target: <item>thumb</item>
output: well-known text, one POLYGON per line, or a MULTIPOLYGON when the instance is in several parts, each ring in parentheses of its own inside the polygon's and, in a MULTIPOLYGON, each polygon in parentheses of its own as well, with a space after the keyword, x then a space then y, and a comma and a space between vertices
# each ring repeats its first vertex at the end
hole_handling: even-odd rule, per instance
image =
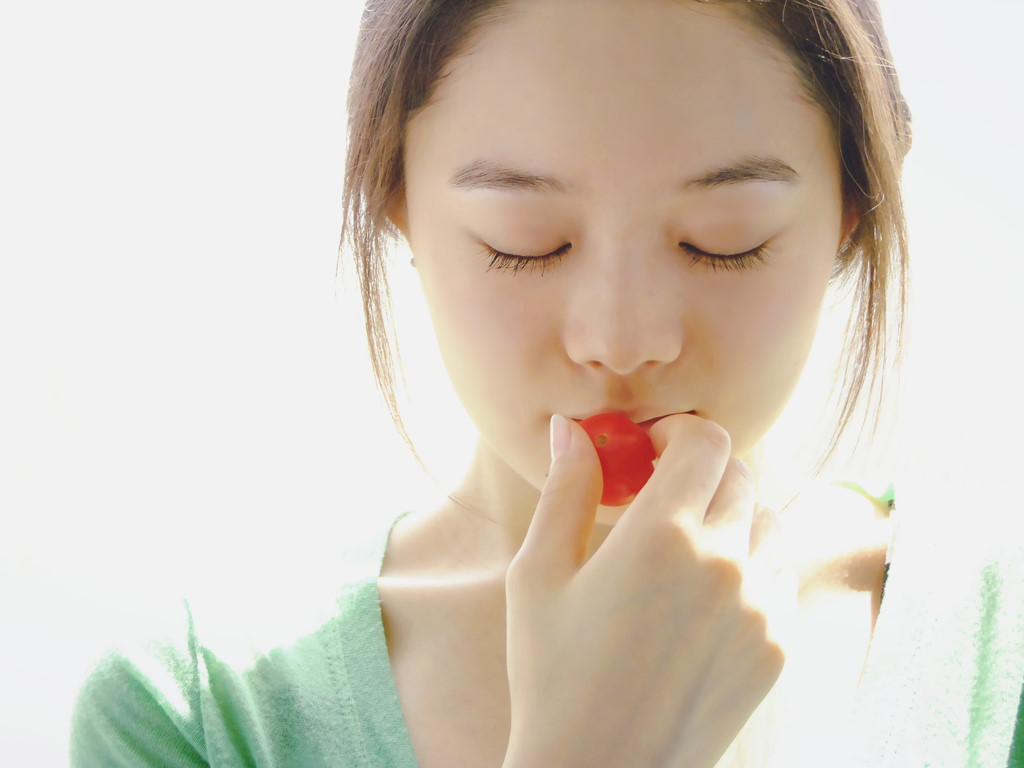
POLYGON ((597 453, 586 432, 576 423, 555 413, 550 423, 552 461, 544 487, 522 547, 516 559, 537 575, 569 579, 583 563, 603 488, 603 481, 597 453))

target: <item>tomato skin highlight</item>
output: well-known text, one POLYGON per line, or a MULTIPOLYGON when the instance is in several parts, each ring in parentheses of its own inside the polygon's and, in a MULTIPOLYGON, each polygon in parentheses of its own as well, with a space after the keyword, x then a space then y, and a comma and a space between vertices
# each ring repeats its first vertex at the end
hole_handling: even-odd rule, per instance
POLYGON ((578 422, 587 433, 595 447, 600 462, 604 486, 600 504, 607 506, 621 506, 629 503, 648 481, 654 470, 653 461, 658 457, 648 435, 623 413, 615 412, 596 415, 578 422))

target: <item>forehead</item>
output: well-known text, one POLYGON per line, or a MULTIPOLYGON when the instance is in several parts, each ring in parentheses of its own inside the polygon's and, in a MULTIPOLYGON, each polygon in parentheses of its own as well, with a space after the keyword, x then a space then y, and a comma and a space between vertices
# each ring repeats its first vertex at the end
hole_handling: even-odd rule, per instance
POLYGON ((517 0, 479 30, 464 51, 450 63, 430 102, 409 124, 410 155, 428 147, 436 161, 474 154, 501 160, 518 152, 537 165, 581 173, 595 166, 634 176, 648 166, 653 171, 670 161, 675 175, 689 167, 701 169, 711 160, 734 160, 734 156, 756 154, 798 155, 820 150, 828 119, 809 100, 793 65, 773 37, 754 28, 741 9, 686 0, 517 0))

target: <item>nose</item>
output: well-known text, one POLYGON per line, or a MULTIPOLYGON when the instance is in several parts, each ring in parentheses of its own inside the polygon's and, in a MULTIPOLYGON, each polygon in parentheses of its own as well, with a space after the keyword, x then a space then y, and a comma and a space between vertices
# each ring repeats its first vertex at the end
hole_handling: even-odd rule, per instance
POLYGON ((685 332, 685 305, 680 288, 679 272, 674 269, 670 255, 656 248, 632 249, 616 247, 580 260, 580 271, 570 279, 566 298, 563 342, 569 357, 578 364, 594 368, 605 368, 621 377, 653 365, 669 363, 677 359, 683 350, 685 332))

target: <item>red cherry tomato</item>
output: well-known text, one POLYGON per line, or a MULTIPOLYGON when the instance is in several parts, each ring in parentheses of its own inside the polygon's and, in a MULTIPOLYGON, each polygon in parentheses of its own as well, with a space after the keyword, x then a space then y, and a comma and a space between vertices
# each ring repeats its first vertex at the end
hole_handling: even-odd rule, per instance
POLYGON ((579 422, 595 446, 601 466, 604 485, 600 504, 608 506, 619 506, 630 503, 654 472, 653 462, 657 457, 649 436, 623 413, 607 413, 593 416, 579 422))

